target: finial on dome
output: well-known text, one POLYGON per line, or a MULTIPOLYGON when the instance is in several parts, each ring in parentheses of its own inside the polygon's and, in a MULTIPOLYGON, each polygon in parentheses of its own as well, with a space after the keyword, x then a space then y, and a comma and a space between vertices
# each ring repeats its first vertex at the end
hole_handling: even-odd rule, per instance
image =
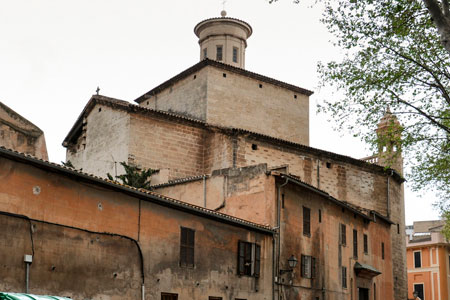
POLYGON ((221 16, 224 17, 226 17, 227 13, 225 10, 222 10, 221 12, 221 16))

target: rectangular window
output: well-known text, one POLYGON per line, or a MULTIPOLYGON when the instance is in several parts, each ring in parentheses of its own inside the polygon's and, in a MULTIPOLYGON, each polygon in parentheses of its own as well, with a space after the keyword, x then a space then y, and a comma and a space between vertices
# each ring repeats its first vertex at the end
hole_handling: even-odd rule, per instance
POLYGON ((382 259, 386 258, 385 257, 385 253, 384 244, 383 242, 381 245, 382 247, 381 251, 382 249, 382 259))
POLYGON ((222 300, 222 297, 217 297, 209 296, 208 300, 222 300))
POLYGON ((358 244, 357 235, 357 231, 355 228, 353 231, 353 257, 356 258, 358 257, 358 244))
POLYGON ((195 235, 195 231, 191 229, 187 228, 181 227, 180 244, 180 266, 185 267, 194 267, 194 253, 195 235))
POLYGON ((217 45, 219 46, 216 46, 216 60, 218 61, 222 61, 223 59, 223 47, 221 45, 217 45))
POLYGON ((311 235, 310 230, 310 209, 306 207, 303 206, 303 234, 309 236, 311 235))
POLYGON ((422 267, 421 262, 421 251, 415 251, 414 254, 414 268, 420 268, 422 267))
POLYGON ((342 245, 346 245, 346 225, 342 224, 340 224, 340 244, 342 245))
POLYGON ((305 255, 301 255, 301 276, 305 278, 315 278, 316 266, 316 260, 314 257, 305 255))
POLYGON ((318 218, 319 216, 319 223, 323 222, 322 221, 322 214, 320 208, 318 212, 319 212, 318 218))
POLYGON ((177 300, 178 298, 178 294, 166 293, 161 293, 161 300, 177 300))
POLYGON ((347 269, 346 267, 342 267, 342 286, 343 288, 347 288, 347 269))
POLYGON ((414 284, 414 289, 412 290, 418 293, 418 297, 423 300, 425 299, 424 296, 424 284, 414 284))
POLYGON ((245 242, 243 241, 239 241, 238 246, 238 274, 241 275, 251 276, 258 277, 260 276, 260 262, 261 250, 260 245, 253 243, 245 242))
POLYGON ((237 63, 238 61, 238 49, 237 47, 233 47, 233 62, 237 63))
POLYGON ((207 58, 207 48, 204 48, 203 51, 203 59, 207 58))
POLYGON ((368 237, 365 233, 364 235, 364 253, 367 254, 368 254, 368 237))

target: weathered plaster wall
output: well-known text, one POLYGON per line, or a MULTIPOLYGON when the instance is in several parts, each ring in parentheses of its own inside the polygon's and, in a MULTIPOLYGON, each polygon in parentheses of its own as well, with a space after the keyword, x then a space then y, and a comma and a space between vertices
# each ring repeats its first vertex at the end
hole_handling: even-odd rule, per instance
POLYGON ((175 112, 182 115, 202 120, 206 120, 206 110, 207 102, 206 104, 207 86, 207 69, 203 69, 190 76, 175 83, 170 87, 151 97, 140 103, 141 106, 164 111, 175 112))
POLYGON ((84 299, 138 299, 141 291, 140 264, 136 243, 140 245, 143 253, 146 299, 160 299, 160 292, 178 293, 181 299, 200 299, 206 295, 221 296, 225 299, 243 298, 252 300, 271 299, 272 293, 271 235, 258 233, 239 226, 224 223, 184 211, 177 210, 154 203, 140 200, 125 194, 84 182, 80 179, 50 172, 0 157, 0 169, 5 170, 0 175, 0 212, 24 215, 35 220, 31 229, 23 219, 14 217, 0 217, 1 224, 12 230, 0 231, 0 258, 8 256, 13 246, 17 255, 11 262, 0 264, 0 278, 9 277, 8 281, 0 283, 2 290, 24 290, 23 255, 30 254, 32 234, 35 245, 35 254, 30 293, 62 294, 84 299), (260 278, 237 275, 237 253, 239 240, 259 243, 262 249, 260 278), (187 227, 195 230, 195 268, 183 268, 179 266, 180 227, 187 227), (54 281, 43 283, 48 273, 54 281), (130 238, 111 237, 110 234, 121 235, 130 238), (59 225, 69 226, 74 228, 65 228, 59 225), (59 280, 67 280, 64 284, 59 280), (95 231, 90 233, 84 230, 95 231))
POLYGON ((128 162, 130 127, 130 115, 125 111, 112 108, 109 106, 97 104, 83 121, 82 129, 77 142, 73 147, 69 147, 66 152, 66 161, 70 160, 76 169, 82 168, 82 171, 102 177, 106 177, 107 172, 113 175, 125 173, 119 162, 128 162))
POLYGON ((207 101, 207 123, 223 126, 240 128, 299 143, 309 146, 309 97, 268 83, 264 83, 245 76, 208 66, 207 101))
POLYGON ((20 152, 28 154, 44 160, 48 160, 48 156, 46 146, 44 134, 39 128, 2 103, 0 101, 0 146, 20 152))
POLYGON ((373 284, 376 283, 377 293, 377 299, 394 299, 393 288, 392 260, 390 238, 390 226, 382 221, 375 223, 364 222, 362 218, 333 204, 321 196, 310 192, 300 187, 296 187, 289 184, 283 188, 284 199, 284 207, 281 212, 281 237, 281 257, 282 269, 288 269, 285 262, 293 254, 299 259, 302 254, 316 257, 316 278, 312 279, 301 277, 301 263, 297 265, 291 278, 291 274, 287 274, 281 279, 286 284, 293 279, 293 289, 288 285, 284 287, 289 299, 314 299, 318 297, 322 299, 358 299, 357 292, 357 287, 370 288, 369 294, 373 296, 373 284), (357 277, 353 269, 355 262, 359 262, 370 265, 383 273, 370 280, 357 277), (311 208, 310 236, 303 234, 303 206, 311 208), (339 242, 339 227, 341 223, 346 225, 346 245, 342 246, 339 242), (358 258, 353 258, 353 229, 357 229, 358 237, 358 258), (341 266, 347 267, 347 288, 342 288, 341 266), (367 234, 369 250, 367 255, 363 250, 363 234, 367 234), (381 242, 385 243, 385 259, 381 257, 381 242), (323 217, 319 223, 319 209, 323 217))
POLYGON ((30 266, 29 285, 29 291, 35 294, 47 294, 51 293, 76 299, 139 299, 140 295, 141 278, 140 257, 137 247, 131 240, 116 236, 101 234, 95 234, 80 230, 0 214, 0 241, 4 241, 0 245, 0 290, 14 292, 25 292, 25 271, 24 254, 33 255, 33 261, 30 266))

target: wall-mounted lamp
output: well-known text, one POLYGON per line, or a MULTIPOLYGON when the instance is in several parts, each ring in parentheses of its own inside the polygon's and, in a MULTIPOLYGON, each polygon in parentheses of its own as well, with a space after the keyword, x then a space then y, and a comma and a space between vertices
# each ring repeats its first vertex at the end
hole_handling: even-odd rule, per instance
POLYGON ((293 270, 296 266, 298 261, 296 257, 294 255, 290 255, 292 256, 288 259, 288 263, 289 269, 287 270, 280 270, 280 275, 284 274, 285 273, 292 272, 293 270))

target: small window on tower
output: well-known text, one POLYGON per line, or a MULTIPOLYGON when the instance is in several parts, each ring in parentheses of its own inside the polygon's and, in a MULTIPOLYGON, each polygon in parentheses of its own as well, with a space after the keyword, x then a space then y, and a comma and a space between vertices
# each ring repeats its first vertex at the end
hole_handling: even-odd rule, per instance
POLYGON ((216 60, 218 61, 222 61, 223 59, 223 49, 222 45, 218 45, 216 48, 216 60))
POLYGON ((233 47, 233 62, 237 63, 238 61, 238 49, 237 47, 233 47))

